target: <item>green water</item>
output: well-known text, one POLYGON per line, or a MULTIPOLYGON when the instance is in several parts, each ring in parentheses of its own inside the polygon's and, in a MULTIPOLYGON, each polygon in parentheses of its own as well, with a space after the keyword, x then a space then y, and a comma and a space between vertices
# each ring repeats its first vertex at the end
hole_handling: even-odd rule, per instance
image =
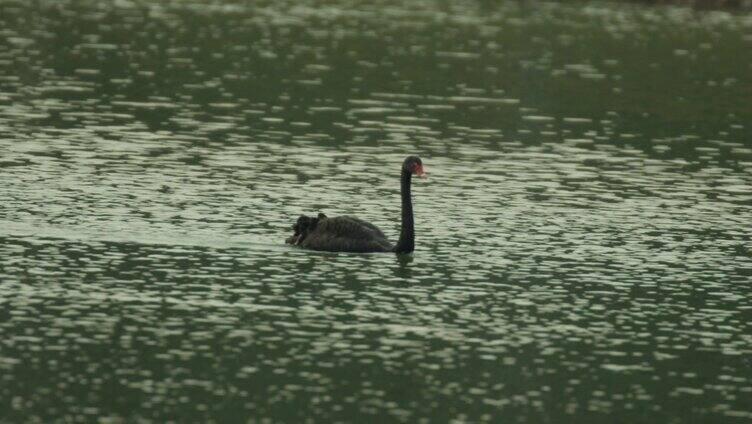
POLYGON ((427 422, 624 423, 748 422, 752 417, 752 54, 752 15, 614 4, 444 1, 134 2, 55 1, 21 2, 0 0, 0 422, 427 422), (413 256, 309 253, 283 244, 299 214, 355 215, 375 223, 395 242, 399 229, 399 165, 407 154, 420 154, 430 179, 413 183, 417 238, 413 256))

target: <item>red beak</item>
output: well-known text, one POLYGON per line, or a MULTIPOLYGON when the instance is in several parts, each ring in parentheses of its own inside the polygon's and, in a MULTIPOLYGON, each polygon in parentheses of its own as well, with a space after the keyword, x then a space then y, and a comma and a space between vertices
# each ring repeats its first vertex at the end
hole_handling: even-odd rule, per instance
POLYGON ((413 172, 415 175, 421 178, 426 179, 427 177, 422 165, 416 165, 413 172))

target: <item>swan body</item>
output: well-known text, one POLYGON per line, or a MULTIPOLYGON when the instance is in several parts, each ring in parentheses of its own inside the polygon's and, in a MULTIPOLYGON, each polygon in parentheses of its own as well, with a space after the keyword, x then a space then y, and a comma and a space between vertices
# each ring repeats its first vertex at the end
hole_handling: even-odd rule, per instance
POLYGON ((328 218, 319 221, 316 227, 298 246, 315 250, 346 252, 389 252, 394 251, 394 247, 386 238, 382 231, 373 225, 357 218, 348 216, 328 218))
POLYGON ((379 228, 372 224, 355 217, 343 216, 330 218, 320 212, 316 218, 302 215, 293 226, 294 234, 286 240, 286 243, 313 250, 337 252, 356 252, 360 253, 379 252, 409 253, 414 250, 414 228, 411 196, 410 192, 411 176, 416 175, 423 177, 424 173, 421 160, 416 156, 408 156, 403 163, 401 179, 402 211, 401 231, 398 243, 393 245, 379 228))

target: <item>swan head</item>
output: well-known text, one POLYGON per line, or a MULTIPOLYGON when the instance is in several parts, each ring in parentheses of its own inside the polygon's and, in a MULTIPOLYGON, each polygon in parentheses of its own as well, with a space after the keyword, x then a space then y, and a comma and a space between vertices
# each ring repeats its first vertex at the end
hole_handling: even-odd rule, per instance
POLYGON ((421 159, 417 156, 408 156, 403 163, 403 170, 417 176, 421 178, 426 178, 426 176, 422 163, 421 159))

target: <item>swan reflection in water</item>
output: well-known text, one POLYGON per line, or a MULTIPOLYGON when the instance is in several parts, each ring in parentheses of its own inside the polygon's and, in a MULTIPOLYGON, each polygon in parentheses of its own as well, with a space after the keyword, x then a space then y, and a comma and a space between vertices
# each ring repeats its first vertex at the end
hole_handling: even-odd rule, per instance
POLYGON ((416 156, 408 156, 402 164, 401 179, 401 229, 400 236, 396 245, 389 242, 383 232, 372 224, 354 217, 344 216, 330 218, 321 212, 315 217, 301 215, 293 226, 294 234, 286 240, 286 243, 313 250, 336 252, 392 252, 400 254, 413 252, 415 238, 414 223, 411 194, 411 179, 413 175, 426 178, 421 159, 416 156))

